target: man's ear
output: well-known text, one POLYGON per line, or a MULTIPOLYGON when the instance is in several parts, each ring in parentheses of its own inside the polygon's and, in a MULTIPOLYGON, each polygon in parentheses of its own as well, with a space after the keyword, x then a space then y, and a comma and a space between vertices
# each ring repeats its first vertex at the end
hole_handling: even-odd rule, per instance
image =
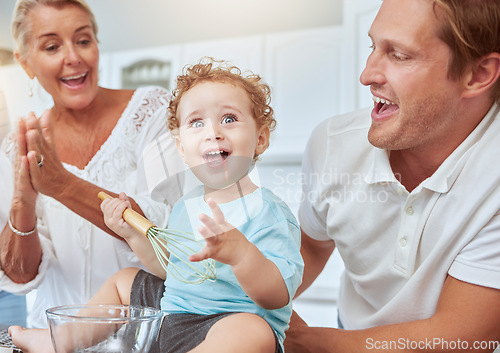
POLYGON ((500 53, 491 53, 480 59, 476 67, 468 69, 467 73, 464 77, 465 87, 464 97, 469 98, 477 96, 487 91, 499 80, 500 74, 500 53))
POLYGON ((261 154, 267 149, 269 145, 270 135, 270 130, 268 126, 267 125, 263 125, 259 130, 255 152, 256 156, 261 154))
POLYGON ((19 52, 15 51, 14 54, 15 59, 16 59, 26 73, 30 78, 30 79, 34 79, 35 77, 34 73, 33 73, 28 64, 26 60, 21 58, 19 52))

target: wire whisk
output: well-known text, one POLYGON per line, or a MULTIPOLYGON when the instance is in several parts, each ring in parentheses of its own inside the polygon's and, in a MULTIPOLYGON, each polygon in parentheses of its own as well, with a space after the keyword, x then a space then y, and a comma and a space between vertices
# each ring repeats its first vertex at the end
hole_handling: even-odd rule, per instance
MULTIPOLYGON (((188 256, 196 253, 202 249, 204 245, 203 241, 198 240, 194 234, 188 232, 176 230, 159 228, 147 219, 132 209, 128 207, 123 213, 122 218, 130 225, 148 238, 162 267, 166 272, 169 275, 184 283, 196 284, 200 284, 206 280, 212 281, 216 281, 216 272, 215 261, 212 259, 208 259, 198 262, 192 262, 188 260, 188 256), (177 264, 179 260, 183 265, 177 264), (175 261, 171 256, 175 257, 175 261)), ((101 200, 113 197, 102 191, 97 194, 101 200)))

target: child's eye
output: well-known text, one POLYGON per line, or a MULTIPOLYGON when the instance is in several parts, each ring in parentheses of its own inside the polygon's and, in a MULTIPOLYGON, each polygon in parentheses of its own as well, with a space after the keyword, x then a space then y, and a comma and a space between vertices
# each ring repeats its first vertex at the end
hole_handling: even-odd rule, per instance
POLYGON ((237 120, 235 116, 231 114, 227 114, 229 115, 225 115, 222 120, 222 123, 225 124, 236 122, 237 120))
POLYGON ((200 128, 205 126, 204 125, 203 121, 199 120, 195 120, 189 123, 190 127, 196 128, 200 128))

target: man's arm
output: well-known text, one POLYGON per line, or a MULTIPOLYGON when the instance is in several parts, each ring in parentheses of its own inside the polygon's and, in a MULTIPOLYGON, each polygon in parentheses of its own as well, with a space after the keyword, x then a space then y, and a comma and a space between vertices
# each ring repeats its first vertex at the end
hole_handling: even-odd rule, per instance
POLYGON ((331 352, 348 353, 373 352, 494 352, 494 341, 500 341, 500 290, 476 285, 460 281, 448 275, 443 287, 435 314, 428 319, 398 324, 382 326, 363 330, 342 330, 330 328, 309 327, 295 314, 292 319, 285 343, 286 353, 331 352))
POLYGON ((327 241, 319 241, 310 237, 301 229, 301 252, 304 262, 304 271, 302 283, 297 292, 295 297, 299 296, 302 293, 310 286, 323 270, 327 262, 335 248, 335 244, 333 240, 327 241))

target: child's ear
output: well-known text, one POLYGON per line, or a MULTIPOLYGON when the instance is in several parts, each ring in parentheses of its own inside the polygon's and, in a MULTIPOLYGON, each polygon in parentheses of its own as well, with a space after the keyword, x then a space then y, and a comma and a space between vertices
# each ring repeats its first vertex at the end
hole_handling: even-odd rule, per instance
POLYGON ((184 161, 184 150, 178 134, 176 134, 174 138, 175 140, 176 147, 180 156, 184 161))
POLYGON ((259 130, 259 131, 256 148, 255 150, 255 154, 258 155, 262 154, 268 147, 269 145, 270 134, 270 130, 268 126, 267 125, 263 125, 259 130))
POLYGON ((16 51, 15 50, 14 55, 16 59, 19 63, 30 79, 34 79, 35 75, 34 74, 30 68, 26 60, 21 59, 20 53, 16 51))

